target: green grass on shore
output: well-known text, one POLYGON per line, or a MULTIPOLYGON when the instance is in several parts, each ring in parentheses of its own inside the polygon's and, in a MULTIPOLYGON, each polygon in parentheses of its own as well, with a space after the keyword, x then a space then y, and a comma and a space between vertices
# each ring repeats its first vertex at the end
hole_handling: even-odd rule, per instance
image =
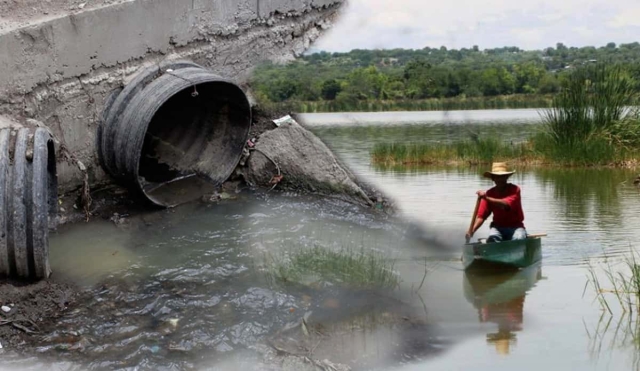
POLYGON ((624 147, 613 146, 606 138, 594 138, 585 141, 562 144, 557 144, 549 136, 541 133, 524 142, 516 143, 506 142, 491 138, 472 140, 467 140, 451 143, 380 143, 375 145, 371 152, 372 163, 391 166, 400 165, 437 165, 488 164, 498 161, 506 161, 515 166, 588 166, 635 167, 640 164, 640 151, 624 147))

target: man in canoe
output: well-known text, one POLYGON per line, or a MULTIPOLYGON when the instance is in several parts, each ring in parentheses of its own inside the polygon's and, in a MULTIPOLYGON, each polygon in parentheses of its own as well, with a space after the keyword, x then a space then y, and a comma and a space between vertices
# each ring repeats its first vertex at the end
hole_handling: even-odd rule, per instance
POLYGON ((509 171, 506 163, 492 163, 492 170, 484 173, 484 176, 493 180, 496 186, 487 191, 481 190, 476 192, 480 202, 476 219, 471 229, 466 235, 468 241, 492 213, 493 215, 493 220, 490 226, 490 232, 487 242, 497 242, 509 240, 522 240, 527 238, 527 233, 523 223, 524 219, 524 215, 521 204, 521 193, 520 188, 516 185, 508 182, 509 177, 516 171, 509 171))

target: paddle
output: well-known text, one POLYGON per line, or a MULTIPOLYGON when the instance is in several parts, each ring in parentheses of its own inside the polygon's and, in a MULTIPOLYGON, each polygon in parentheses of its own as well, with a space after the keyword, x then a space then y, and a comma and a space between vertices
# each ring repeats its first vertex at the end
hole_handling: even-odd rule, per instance
MULTIPOLYGON (((468 231, 471 232, 475 224, 479 207, 481 201, 481 197, 478 197, 475 206, 474 211, 472 217, 470 226, 468 231)), ((470 239, 471 238, 465 238, 467 244, 469 243, 470 239)))

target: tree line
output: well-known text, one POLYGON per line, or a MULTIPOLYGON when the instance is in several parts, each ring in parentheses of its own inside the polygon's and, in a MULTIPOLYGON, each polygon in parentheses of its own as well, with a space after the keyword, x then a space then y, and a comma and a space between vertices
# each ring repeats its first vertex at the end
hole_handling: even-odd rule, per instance
POLYGON ((558 92, 562 82, 572 70, 581 66, 604 62, 622 65, 628 75, 638 81, 640 76, 640 43, 620 44, 610 43, 601 47, 568 47, 561 43, 545 49, 528 51, 513 47, 507 47, 481 50, 477 47, 457 49, 438 48, 375 50, 356 50, 346 53, 334 53, 322 52, 310 54, 287 64, 265 64, 255 70, 251 83, 253 89, 259 100, 272 103, 293 102, 334 102, 343 107, 354 107, 365 101, 401 101, 452 98, 477 98, 515 95, 552 95, 558 92))

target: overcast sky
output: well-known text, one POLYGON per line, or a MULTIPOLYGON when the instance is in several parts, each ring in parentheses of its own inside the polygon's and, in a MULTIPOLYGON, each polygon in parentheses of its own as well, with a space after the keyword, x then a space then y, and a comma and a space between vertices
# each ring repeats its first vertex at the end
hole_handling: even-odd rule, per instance
POLYGON ((348 51, 353 49, 392 48, 419 48, 444 46, 456 49, 478 45, 481 49, 506 46, 516 46, 526 49, 541 49, 562 42, 567 46, 604 45, 609 42, 624 43, 640 41, 640 0, 416 0, 350 0, 341 17, 334 27, 313 45, 313 50, 348 51))

